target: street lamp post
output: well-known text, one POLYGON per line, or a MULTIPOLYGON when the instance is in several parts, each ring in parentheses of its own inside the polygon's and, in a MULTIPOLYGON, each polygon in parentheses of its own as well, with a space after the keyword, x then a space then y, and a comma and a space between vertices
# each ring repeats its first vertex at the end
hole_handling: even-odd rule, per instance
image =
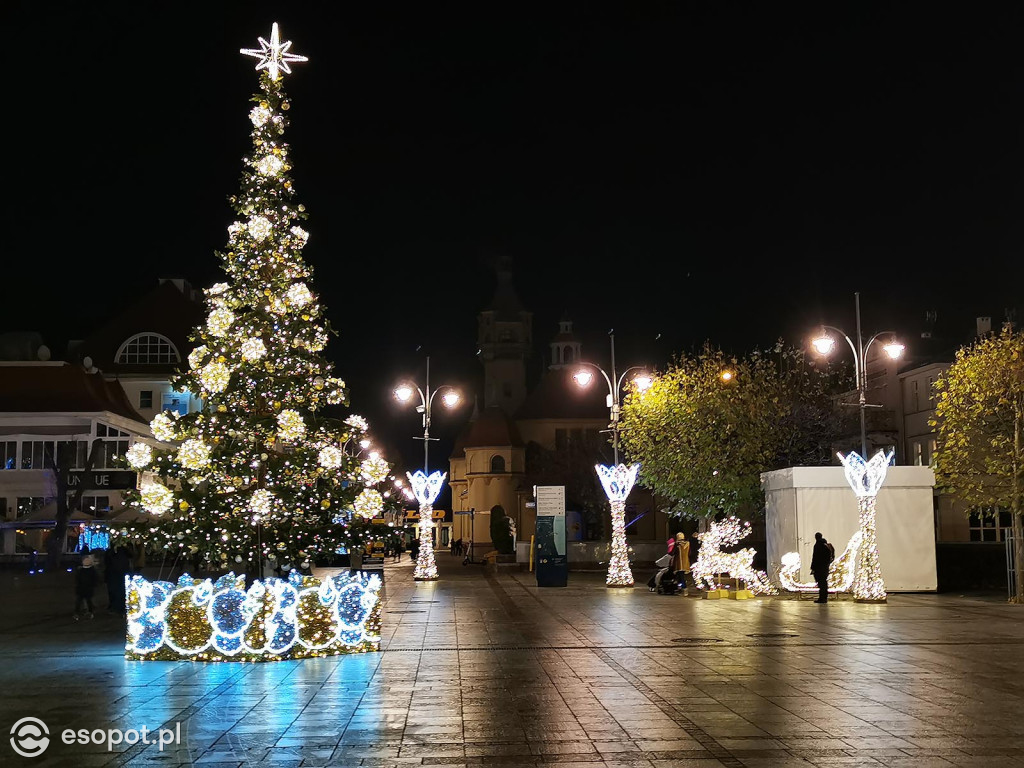
MULTIPOLYGON (((846 477, 858 500, 860 542, 854 566, 853 596, 856 602, 886 602, 886 595, 878 556, 875 523, 875 498, 884 480, 887 468, 895 453, 879 451, 869 462, 867 455, 866 424, 865 410, 869 407, 883 407, 879 404, 866 403, 866 355, 871 346, 880 336, 887 335, 893 338, 882 348, 891 359, 897 360, 906 348, 896 340, 894 332, 884 331, 874 334, 865 345, 862 337, 859 291, 855 295, 857 339, 856 345, 841 329, 826 325, 822 328, 834 331, 844 337, 853 351, 860 421, 861 453, 838 454, 843 464, 846 477)), ((828 355, 835 342, 826 332, 812 342, 815 349, 822 355, 828 355)))
POLYGON ((434 556, 432 535, 433 525, 433 504, 442 489, 446 473, 439 472, 429 473, 429 442, 438 440, 430 437, 431 411, 434 398, 441 392, 443 405, 451 410, 461 401, 458 393, 452 386, 444 385, 432 392, 430 388, 430 365, 428 356, 426 362, 426 383, 422 389, 414 383, 404 382, 394 389, 394 395, 397 400, 404 403, 409 401, 414 393, 418 393, 421 402, 415 409, 422 414, 423 435, 422 439, 424 446, 424 463, 422 472, 407 473, 419 505, 420 548, 414 573, 414 580, 436 580, 438 575, 434 556))
POLYGON ((899 359, 905 349, 904 345, 898 342, 893 331, 882 331, 875 334, 864 344, 861 328, 860 295, 857 291, 855 297, 857 344, 843 331, 833 326, 824 325, 822 334, 811 342, 818 354, 827 355, 833 350, 835 340, 823 331, 828 330, 836 332, 846 340, 853 352, 855 368, 855 381, 858 395, 861 447, 861 456, 866 459, 867 450, 865 409, 870 408, 882 408, 882 404, 869 404, 866 400, 866 356, 871 346, 880 336, 887 335, 892 337, 890 341, 882 347, 892 360, 899 359))
POLYGON ((621 393, 627 375, 632 371, 641 371, 632 380, 635 386, 642 391, 648 389, 653 379, 641 366, 634 366, 626 369, 619 375, 616 370, 614 332, 609 332, 611 348, 611 375, 596 364, 579 360, 578 365, 587 366, 574 373, 573 378, 580 387, 588 387, 595 376, 588 368, 594 368, 602 374, 608 388, 606 403, 610 411, 610 421, 608 429, 612 434, 614 462, 612 466, 596 465, 596 470, 610 504, 612 525, 611 550, 606 585, 610 587, 633 587, 634 581, 629 564, 628 549, 625 532, 625 501, 636 480, 639 464, 626 465, 619 463, 619 428, 621 393))

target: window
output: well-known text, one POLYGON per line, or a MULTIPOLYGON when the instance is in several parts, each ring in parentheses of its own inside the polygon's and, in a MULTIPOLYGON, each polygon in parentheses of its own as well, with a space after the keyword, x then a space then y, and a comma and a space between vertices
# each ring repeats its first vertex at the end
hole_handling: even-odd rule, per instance
POLYGON ((83 512, 92 515, 99 515, 110 510, 110 503, 109 496, 104 495, 102 496, 83 496, 81 500, 81 508, 83 512))
POLYGON ((500 473, 505 472, 505 458, 499 455, 496 455, 491 458, 490 467, 490 473, 500 473))
POLYGON ((936 439, 930 439, 928 442, 928 456, 927 454, 928 465, 934 467, 935 465, 935 459, 937 447, 937 443, 936 439))
POLYGON ((22 469, 45 469, 47 466, 47 457, 54 457, 55 441, 22 441, 22 469))
POLYGON ((569 363, 573 362, 573 350, 570 346, 564 349, 564 362, 569 363))
POLYGON ((154 333, 143 333, 132 337, 123 344, 115 357, 115 363, 125 365, 152 364, 172 364, 180 361, 179 354, 171 341, 162 335, 154 333))
POLYGON ((16 469, 17 465, 17 441, 0 442, 0 470, 12 469, 16 469))
POLYGON ((188 414, 190 395, 186 393, 168 392, 163 394, 162 399, 162 410, 169 410, 183 416, 188 414))
POLYGON ((997 542, 1004 541, 1012 527, 1012 519, 1009 511, 1000 507, 982 507, 969 515, 969 533, 971 542, 997 542))
POLYGON ((923 445, 919 442, 915 442, 913 445, 913 462, 915 466, 922 466, 923 462, 923 445))
POLYGON ((153 390, 142 390, 139 394, 139 407, 142 408, 148 409, 152 408, 153 402, 153 390))
POLYGON ((49 499, 42 497, 19 497, 17 500, 16 517, 20 519, 45 506, 49 499))
POLYGON ((933 398, 934 377, 929 376, 927 379, 927 393, 928 401, 931 402, 933 398))
POLYGON ((626 506, 624 514, 626 524, 625 533, 628 536, 635 536, 639 534, 639 519, 644 516, 637 511, 636 505, 631 504, 626 506))
POLYGON ((919 401, 919 382, 915 379, 912 383, 912 402, 911 411, 915 412, 920 410, 919 401))

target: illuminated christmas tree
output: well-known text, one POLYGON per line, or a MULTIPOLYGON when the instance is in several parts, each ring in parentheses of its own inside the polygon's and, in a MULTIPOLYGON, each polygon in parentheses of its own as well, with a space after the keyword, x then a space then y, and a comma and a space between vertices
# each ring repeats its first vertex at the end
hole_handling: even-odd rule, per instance
POLYGON ((356 446, 369 427, 364 418, 352 415, 342 421, 324 417, 325 406, 348 405, 346 386, 322 355, 330 332, 320 300, 311 288, 312 270, 301 256, 310 234, 298 224, 306 217, 304 206, 296 201, 289 146, 284 140, 291 105, 282 88, 282 72, 290 73, 289 62, 306 60, 289 52, 291 42, 280 43, 276 23, 270 42, 260 38, 261 49, 241 51, 259 58, 260 90, 251 100, 252 152, 244 159, 240 193, 229 199, 238 218, 228 228, 227 248, 218 255, 228 279, 206 290, 207 321, 193 332, 188 368, 172 384, 199 395, 203 410, 181 416, 164 411, 150 425, 164 451, 137 442, 125 458, 145 479, 131 501, 152 515, 152 522, 117 534, 182 559, 186 567, 211 571, 240 570, 258 573, 260 560, 278 564, 283 572, 308 567, 316 557, 371 536, 369 521, 383 511, 386 499, 375 487, 389 477, 390 465, 376 453, 359 460, 356 446))

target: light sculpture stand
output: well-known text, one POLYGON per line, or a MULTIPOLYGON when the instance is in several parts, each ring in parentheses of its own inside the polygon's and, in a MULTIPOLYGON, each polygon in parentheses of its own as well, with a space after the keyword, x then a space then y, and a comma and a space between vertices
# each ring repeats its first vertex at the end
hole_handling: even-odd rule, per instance
POLYGON ((611 545, 611 554, 606 581, 608 587, 633 587, 634 581, 629 564, 627 543, 625 531, 625 501, 635 483, 640 464, 631 465, 619 464, 612 466, 594 465, 611 507, 612 532, 611 545))
POLYGON ((845 455, 837 454, 842 462, 847 480, 858 499, 860 544, 857 554, 853 582, 853 595, 856 602, 886 603, 887 598, 878 555, 875 522, 876 513, 875 508, 876 497, 886 477, 887 469, 895 453, 880 451, 867 463, 855 450, 845 455))
POLYGON ((418 469, 415 473, 407 473, 414 494, 419 504, 419 532, 420 544, 414 572, 414 579, 420 581, 437 580, 438 572, 434 555, 432 534, 433 526, 433 504, 442 489, 447 473, 436 471, 428 475, 418 469))

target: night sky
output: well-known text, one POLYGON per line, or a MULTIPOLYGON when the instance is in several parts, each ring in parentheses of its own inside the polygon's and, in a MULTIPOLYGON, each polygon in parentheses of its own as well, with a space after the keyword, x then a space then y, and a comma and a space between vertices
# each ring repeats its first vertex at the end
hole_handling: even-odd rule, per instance
MULTIPOLYGON (((289 134, 298 200, 307 206, 314 283, 338 331, 326 351, 352 389, 353 408, 417 453, 418 419, 393 407, 388 395, 399 373, 419 371, 430 352, 434 383, 479 381, 474 318, 493 296, 495 258, 511 258, 519 295, 533 315, 539 356, 565 311, 574 319, 588 357, 605 362, 608 329, 615 328, 619 363, 663 364, 672 354, 709 340, 739 352, 784 337, 796 343, 822 320, 853 331, 853 293, 861 291, 865 331, 904 330, 912 354, 927 310, 937 310, 940 325, 969 334, 976 314, 1002 321, 1004 309, 1023 306, 1024 264, 1024 7, 961 5, 948 15, 942 6, 726 4, 520 4, 185 3, 83 4, 23 2, 6 6, 3 55, 5 175, 0 330, 38 330, 57 349, 162 277, 183 277, 202 288, 221 278, 213 251, 223 248, 249 136, 249 98, 257 89, 256 61, 237 53, 269 35, 272 21, 309 62, 295 65, 284 83, 293 103, 289 134)), ((438 432, 453 432, 468 413, 437 421, 438 432)))

